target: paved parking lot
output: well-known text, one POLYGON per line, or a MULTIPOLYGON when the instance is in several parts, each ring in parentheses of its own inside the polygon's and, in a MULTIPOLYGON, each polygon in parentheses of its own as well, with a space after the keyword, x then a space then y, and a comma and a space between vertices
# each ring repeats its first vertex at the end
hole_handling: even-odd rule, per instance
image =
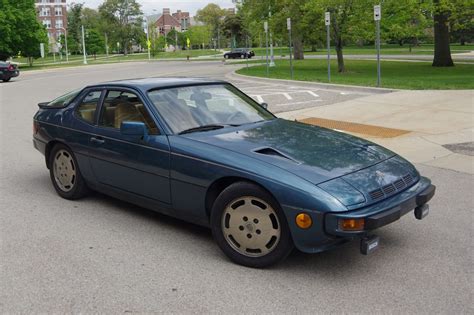
MULTIPOLYGON (((397 222, 380 230, 381 245, 378 251, 367 257, 359 254, 357 243, 351 243, 332 251, 314 255, 295 252, 283 263, 267 270, 255 270, 235 265, 228 261, 212 240, 210 231, 98 194, 76 201, 67 201, 57 196, 51 184, 42 156, 33 149, 31 141, 32 117, 37 108, 36 104, 88 83, 132 77, 167 75, 197 75, 224 78, 234 67, 208 62, 164 62, 98 66, 24 74, 18 79, 0 87, 0 312, 5 313, 99 313, 326 313, 391 313, 414 314, 449 313, 473 313, 473 245, 472 236, 473 184, 472 175, 429 166, 418 166, 422 174, 432 178, 439 191, 431 203, 431 214, 421 223, 409 214, 397 222)), ((328 105, 366 94, 350 91, 308 89, 304 86, 248 82, 242 79, 233 79, 234 83, 256 98, 269 102, 272 110, 283 111, 299 106, 328 105)))

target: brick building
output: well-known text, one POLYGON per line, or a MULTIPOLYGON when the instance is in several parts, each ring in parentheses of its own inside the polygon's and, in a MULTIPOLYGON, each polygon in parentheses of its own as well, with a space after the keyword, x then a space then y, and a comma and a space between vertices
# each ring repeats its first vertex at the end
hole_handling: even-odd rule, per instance
POLYGON ((171 14, 170 9, 168 8, 164 8, 162 13, 159 17, 155 23, 155 25, 160 35, 167 35, 170 31, 175 30, 179 32, 182 32, 187 30, 191 24, 191 21, 189 12, 183 12, 179 10, 175 13, 171 14))
POLYGON ((49 40, 50 47, 50 51, 57 52, 58 50, 57 40, 59 39, 61 35, 65 35, 67 28, 67 13, 66 0, 35 0, 35 3, 37 14, 38 19, 46 26, 49 40))

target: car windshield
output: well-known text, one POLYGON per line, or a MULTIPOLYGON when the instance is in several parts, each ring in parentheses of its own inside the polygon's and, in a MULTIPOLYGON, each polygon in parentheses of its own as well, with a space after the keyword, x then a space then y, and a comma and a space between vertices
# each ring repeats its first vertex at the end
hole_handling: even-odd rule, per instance
POLYGON ((174 133, 183 133, 187 131, 202 131, 216 129, 219 127, 233 126, 253 123, 264 120, 269 120, 275 118, 272 114, 265 110, 249 97, 230 85, 222 84, 190 86, 149 91, 148 95, 160 114, 174 133))
POLYGON ((55 99, 47 104, 48 108, 49 107, 63 106, 67 104, 75 98, 81 90, 79 89, 80 90, 75 90, 70 92, 55 99))

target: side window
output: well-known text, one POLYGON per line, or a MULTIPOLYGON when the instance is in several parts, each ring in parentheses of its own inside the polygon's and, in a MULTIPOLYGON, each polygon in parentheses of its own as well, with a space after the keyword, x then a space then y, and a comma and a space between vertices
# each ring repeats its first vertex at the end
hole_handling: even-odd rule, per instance
POLYGON ((159 134, 159 131, 155 123, 138 96, 135 93, 113 90, 109 90, 105 98, 99 120, 99 126, 111 128, 120 129, 121 123, 127 121, 143 122, 147 126, 149 134, 159 134))
POLYGON ((77 116, 81 118, 92 125, 94 122, 95 115, 100 98, 102 91, 91 91, 85 96, 81 102, 76 108, 76 112, 77 116))

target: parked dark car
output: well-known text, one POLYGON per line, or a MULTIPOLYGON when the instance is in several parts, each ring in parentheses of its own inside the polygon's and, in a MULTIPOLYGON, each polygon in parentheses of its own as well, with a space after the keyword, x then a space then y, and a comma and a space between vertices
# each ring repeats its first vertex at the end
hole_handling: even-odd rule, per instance
POLYGON ((320 252, 352 240, 360 240, 362 254, 368 254, 377 248, 379 240, 373 231, 411 212, 421 221, 428 213, 428 202, 436 191, 429 179, 421 176, 412 164, 389 150, 368 141, 328 129, 278 118, 228 82, 193 78, 151 78, 110 82, 88 86, 60 97, 51 102, 41 103, 33 121, 33 146, 43 153, 53 186, 61 197, 68 199, 82 198, 92 189, 144 207, 211 228, 217 244, 230 259, 240 264, 253 267, 264 267, 280 261, 290 253, 294 246, 306 253, 320 252))
POLYGON ((20 72, 17 65, 12 63, 1 61, 0 62, 0 80, 6 82, 10 81, 11 78, 19 76, 20 72))
POLYGON ((227 59, 247 58, 249 59, 256 55, 255 54, 254 51, 248 49, 242 48, 235 48, 237 49, 233 49, 229 52, 227 52, 224 54, 224 58, 227 59))

